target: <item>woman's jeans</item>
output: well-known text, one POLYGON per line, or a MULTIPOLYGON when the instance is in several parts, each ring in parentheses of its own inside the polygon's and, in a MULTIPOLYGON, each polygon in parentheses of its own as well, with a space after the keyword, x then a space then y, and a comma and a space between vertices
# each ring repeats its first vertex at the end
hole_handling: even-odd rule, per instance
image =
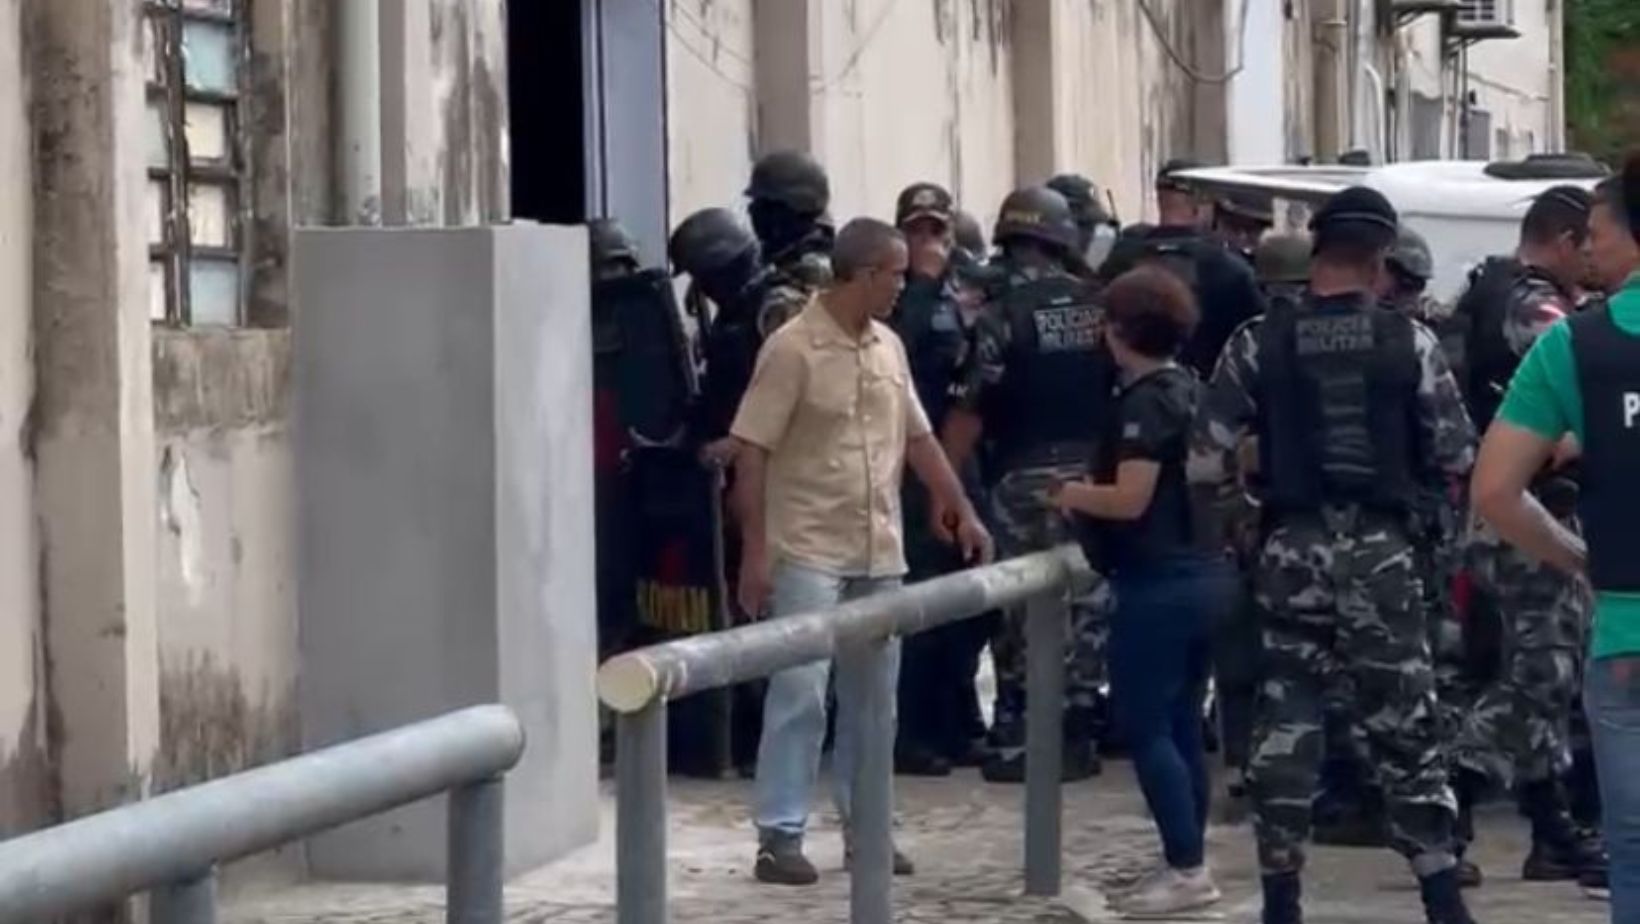
MULTIPOLYGON (((827 694, 833 663, 818 662, 780 672, 770 679, 765 701, 762 735, 757 758, 755 794, 755 822, 761 836, 801 836, 805 830, 811 797, 818 775, 827 721, 827 694)), ((772 575, 771 619, 830 609, 846 602, 900 587, 900 578, 858 578, 842 577, 783 562, 772 575)), ((838 709, 833 757, 833 789, 838 809, 846 824, 850 813, 852 782, 862 728, 856 694, 859 687, 845 672, 845 662, 838 662, 839 675, 836 688, 838 709)), ((885 672, 889 706, 892 710, 899 665, 899 641, 891 639, 871 669, 885 672)))
POLYGON ((1211 631, 1235 603, 1237 589, 1235 573, 1223 558, 1191 555, 1118 571, 1112 580, 1116 598, 1109 652, 1113 706, 1144 795, 1159 830, 1167 863, 1177 869, 1195 869, 1205 863, 1204 837, 1209 807, 1209 780, 1202 734, 1202 709, 1211 663, 1211 631))
POLYGON ((1603 832, 1610 859, 1611 921, 1615 924, 1640 924, 1640 656, 1592 660, 1586 669, 1584 702, 1589 724, 1602 803, 1603 832))

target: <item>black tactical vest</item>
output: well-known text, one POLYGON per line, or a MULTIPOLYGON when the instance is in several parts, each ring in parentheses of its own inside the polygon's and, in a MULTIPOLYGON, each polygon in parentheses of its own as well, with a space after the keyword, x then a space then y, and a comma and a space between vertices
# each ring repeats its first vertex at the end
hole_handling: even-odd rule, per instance
POLYGON ((1588 548, 1590 579, 1595 590, 1626 593, 1640 592, 1640 558, 1632 548, 1633 525, 1640 520, 1640 482, 1637 478, 1636 460, 1640 458, 1640 337, 1621 331, 1606 309, 1578 315, 1569 321, 1584 415, 1581 492, 1579 511, 1588 548))
POLYGON ((1298 311, 1269 317, 1258 331, 1258 367, 1259 444, 1266 505, 1275 513, 1314 510, 1324 503, 1353 503, 1396 512, 1409 511, 1416 499, 1415 471, 1420 454, 1416 396, 1421 376, 1411 320, 1380 307, 1366 296, 1310 300, 1298 311))
POLYGON ((1100 310, 1087 283, 1068 276, 1056 275, 1019 284, 1003 295, 999 308, 1011 332, 1004 377, 998 388, 998 418, 989 429, 994 436, 997 458, 1004 469, 1059 462, 1083 462, 1088 458, 1105 424, 1116 379, 1115 366, 1101 338, 1100 310))
POLYGON ((1443 344, 1456 337, 1462 341, 1462 361, 1454 369, 1476 428, 1484 432, 1501 404, 1502 396, 1521 360, 1510 347, 1505 335, 1506 319, 1519 295, 1518 288, 1528 276, 1540 272, 1525 266, 1513 258, 1493 257, 1472 273, 1469 287, 1460 299, 1442 335, 1443 344))
POLYGON ((950 388, 966 352, 967 336, 954 294, 945 280, 909 279, 890 322, 905 346, 917 394, 930 420, 937 429, 941 426, 949 400, 950 388))

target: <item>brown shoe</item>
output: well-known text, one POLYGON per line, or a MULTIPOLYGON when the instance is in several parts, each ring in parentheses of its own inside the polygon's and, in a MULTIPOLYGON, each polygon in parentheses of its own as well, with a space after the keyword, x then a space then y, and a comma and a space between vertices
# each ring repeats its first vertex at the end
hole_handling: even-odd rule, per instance
POLYGON ((760 883, 789 886, 808 886, 816 884, 819 879, 818 869, 804 855, 802 837, 786 834, 765 834, 761 841, 754 870, 755 877, 760 883))

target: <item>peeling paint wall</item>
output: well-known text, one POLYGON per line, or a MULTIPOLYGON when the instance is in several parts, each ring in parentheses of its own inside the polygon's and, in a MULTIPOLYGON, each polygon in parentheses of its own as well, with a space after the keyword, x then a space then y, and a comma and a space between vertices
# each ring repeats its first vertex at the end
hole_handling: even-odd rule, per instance
MULTIPOLYGON (((755 153, 793 144, 805 146, 825 163, 832 177, 834 215, 841 219, 863 214, 889 217, 898 190, 919 179, 949 184, 961 205, 989 223, 1006 192, 1060 170, 1082 171, 1112 189, 1124 216, 1137 219, 1148 206, 1153 171, 1167 156, 1188 153, 1210 160, 1224 156, 1224 88, 1192 80, 1169 59, 1136 0, 1035 0, 1028 5, 1002 0, 857 0, 760 5, 749 0, 668 0, 670 198, 674 221, 702 206, 738 203, 755 153)), ((1150 0, 1169 45, 1188 63, 1203 73, 1223 73, 1226 55, 1222 0, 1150 0)))
POLYGON ((746 183, 757 148, 757 97, 755 85, 753 0, 668 0, 666 33, 670 227, 700 208, 734 204, 746 183))
POLYGON ((911 3, 882 0, 816 4, 810 42, 814 61, 809 83, 816 152, 832 173, 834 214, 844 217, 865 214, 891 219, 897 193, 913 182, 931 180, 948 186, 960 204, 988 223, 1015 180, 1008 4, 991 0, 927 0, 911 3))
POLYGON ((0 197, 0 839, 41 824, 51 816, 49 768, 40 718, 44 705, 41 693, 39 605, 31 469, 32 437, 28 410, 33 396, 30 250, 32 215, 30 196, 18 193, 31 188, 29 104, 29 83, 24 52, 22 0, 0 0, 0 190, 11 191, 0 197))

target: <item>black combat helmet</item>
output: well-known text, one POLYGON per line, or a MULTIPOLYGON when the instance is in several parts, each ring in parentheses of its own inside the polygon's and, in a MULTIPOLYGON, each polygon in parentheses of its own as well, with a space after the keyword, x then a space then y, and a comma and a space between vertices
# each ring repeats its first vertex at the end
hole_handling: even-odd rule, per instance
POLYGON ((1114 219, 1102 198, 1100 189, 1092 180, 1079 174, 1066 173, 1057 175, 1047 181, 1046 186, 1064 197, 1069 205, 1076 223, 1083 228, 1092 228, 1100 225, 1113 223, 1114 219))
POLYGON ((595 218, 588 223, 591 255, 594 265, 604 265, 619 262, 624 262, 635 268, 641 264, 637 242, 625 228, 615 218, 595 218))
POLYGON ((1400 228, 1394 245, 1388 257, 1388 262, 1392 269, 1413 279, 1426 283, 1434 277, 1433 255, 1425 238, 1419 233, 1403 224, 1400 228))
POLYGON ((983 229, 978 220, 970 212, 959 210, 954 215, 954 238, 957 246, 968 251, 977 258, 983 260, 988 248, 983 229))
POLYGON ((1254 253, 1255 270, 1258 282, 1262 284, 1298 284, 1307 282, 1310 274, 1312 244, 1308 236, 1292 234, 1269 235, 1260 242, 1254 253))
POLYGON ((1044 186, 1034 186, 1020 189, 1010 194, 1003 202, 993 236, 998 245, 1017 240, 1033 240, 1065 252, 1074 252, 1078 245, 1079 231, 1073 218, 1070 206, 1063 195, 1044 186))
POLYGON ((762 158, 755 164, 746 194, 750 199, 780 203, 799 215, 813 216, 822 214, 828 209, 830 196, 829 181, 824 168, 807 153, 787 150, 771 153, 762 158))
POLYGON ((691 214, 673 231, 668 246, 668 257, 676 268, 693 276, 708 274, 721 269, 757 249, 758 243, 752 233, 733 212, 723 208, 706 208, 691 214))

